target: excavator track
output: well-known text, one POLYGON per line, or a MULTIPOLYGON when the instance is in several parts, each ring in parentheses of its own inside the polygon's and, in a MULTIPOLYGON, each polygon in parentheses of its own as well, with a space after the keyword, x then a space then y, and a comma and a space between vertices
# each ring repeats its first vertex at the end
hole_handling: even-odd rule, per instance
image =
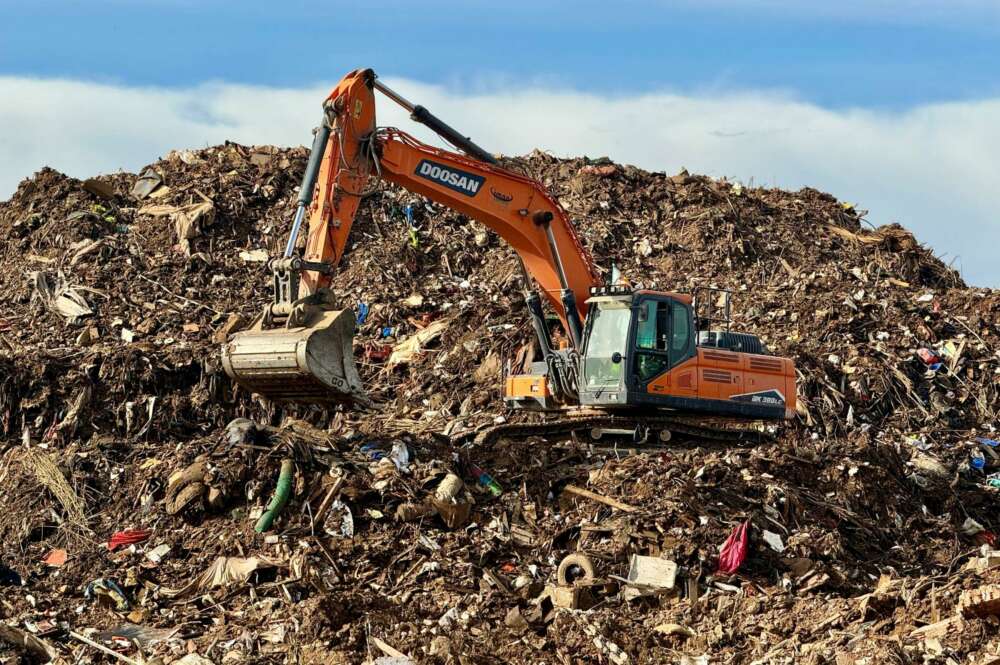
MULTIPOLYGON (((454 438, 452 443, 465 443, 471 438, 476 445, 491 444, 504 437, 523 438, 534 436, 556 436, 602 429, 615 430, 633 430, 637 427, 643 427, 655 432, 668 431, 671 437, 683 437, 709 442, 745 445, 762 443, 775 440, 775 436, 767 432, 750 429, 736 429, 723 426, 715 427, 705 425, 713 420, 699 419, 696 424, 693 419, 674 416, 622 415, 612 415, 600 412, 582 413, 538 423, 505 423, 487 428, 474 433, 467 433, 454 438)), ((729 424, 733 421, 719 420, 720 425, 729 424)))

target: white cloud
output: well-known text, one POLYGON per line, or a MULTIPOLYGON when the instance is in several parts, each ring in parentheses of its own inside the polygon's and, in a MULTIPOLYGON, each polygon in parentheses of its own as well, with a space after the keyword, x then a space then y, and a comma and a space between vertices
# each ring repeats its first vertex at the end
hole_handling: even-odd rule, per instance
MULTIPOLYGON (((996 220, 993 197, 1000 174, 1000 125, 1000 99, 922 106, 903 112, 861 110, 833 111, 775 93, 596 95, 564 90, 523 89, 467 94, 406 80, 386 81, 412 100, 423 104, 490 150, 519 155, 537 147, 562 155, 606 156, 653 170, 676 171, 685 166, 693 171, 788 188, 811 185, 871 210, 870 219, 877 224, 899 221, 961 268, 967 280, 980 285, 1000 285, 1000 265, 992 249, 1000 245, 1000 225, 996 220)), ((192 89, 133 88, 74 81, 0 78, 0 197, 10 195, 19 180, 46 164, 78 177, 122 169, 134 170, 175 148, 208 146, 228 139, 244 143, 307 144, 328 85, 293 90, 209 83, 192 89)), ((404 112, 385 100, 380 107, 380 123, 401 126, 427 141, 427 131, 411 123, 404 112)))

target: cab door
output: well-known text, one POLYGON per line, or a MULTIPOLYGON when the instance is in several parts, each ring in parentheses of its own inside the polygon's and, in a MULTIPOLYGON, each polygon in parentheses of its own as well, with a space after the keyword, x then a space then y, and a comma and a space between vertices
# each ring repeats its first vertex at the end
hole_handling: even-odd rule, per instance
POLYGON ((669 303, 661 299, 645 297, 636 302, 635 315, 634 348, 632 370, 633 381, 642 389, 651 381, 669 369, 669 303))
POLYGON ((689 307, 671 298, 659 298, 647 296, 640 299, 636 305, 633 362, 631 372, 633 383, 638 391, 656 395, 692 395, 696 393, 697 373, 694 363, 686 363, 695 357, 693 322, 689 307), (671 372, 676 367, 679 372, 671 372), (689 369, 684 363, 692 365, 689 369))

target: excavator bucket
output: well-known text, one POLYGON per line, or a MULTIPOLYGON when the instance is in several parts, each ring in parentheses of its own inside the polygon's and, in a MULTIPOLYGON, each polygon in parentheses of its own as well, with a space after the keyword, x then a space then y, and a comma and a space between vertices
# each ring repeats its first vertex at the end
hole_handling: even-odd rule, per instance
POLYGON ((272 400, 302 403, 335 403, 368 404, 354 361, 352 344, 355 316, 352 309, 320 312, 308 326, 263 330, 260 321, 253 328, 233 335, 223 347, 222 361, 227 374, 246 389, 272 400))

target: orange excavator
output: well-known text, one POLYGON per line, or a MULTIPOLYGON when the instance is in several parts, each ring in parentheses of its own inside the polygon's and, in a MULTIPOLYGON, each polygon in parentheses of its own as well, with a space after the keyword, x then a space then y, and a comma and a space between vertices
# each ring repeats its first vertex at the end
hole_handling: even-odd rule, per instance
MULTIPOLYGON (((621 423, 665 423, 668 417, 683 414, 742 420, 779 420, 793 417, 797 403, 793 361, 771 355, 756 336, 729 331, 729 292, 701 288, 693 294, 656 291, 604 283, 562 206, 539 182, 500 167, 493 156, 422 107, 414 105, 382 83, 370 68, 345 75, 326 100, 301 186, 292 230, 283 257, 272 261, 274 299, 250 329, 233 335, 223 346, 223 364, 228 374, 243 387, 270 399, 310 403, 366 401, 351 351, 355 319, 353 310, 337 310, 329 290, 334 270, 344 253, 359 204, 372 178, 381 178, 459 212, 497 232, 516 252, 538 352, 522 373, 507 373, 503 397, 513 407, 587 415, 597 438, 604 432, 622 432, 621 423), (398 129, 376 127, 375 91, 408 109, 412 119, 428 127, 462 153, 428 146, 398 129), (556 345, 543 303, 557 313, 569 344, 556 345), (297 238, 308 214, 308 236, 301 252, 297 238)), ((669 437, 669 426, 658 425, 660 439, 669 437)))

